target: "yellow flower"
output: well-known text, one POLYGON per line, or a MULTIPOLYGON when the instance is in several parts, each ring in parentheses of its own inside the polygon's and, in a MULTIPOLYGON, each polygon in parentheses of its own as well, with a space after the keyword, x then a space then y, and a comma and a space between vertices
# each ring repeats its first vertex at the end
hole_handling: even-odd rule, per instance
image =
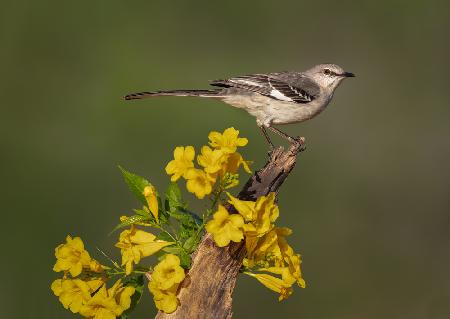
MULTIPOLYGON (((255 238, 256 242, 250 242, 246 246, 247 248, 247 258, 251 260, 256 263, 269 258, 274 262, 276 266, 280 266, 284 265, 284 257, 281 251, 282 249, 286 252, 288 248, 287 242, 284 237, 289 235, 293 232, 288 228, 280 228, 276 227, 262 237, 258 238, 253 237, 248 237, 250 241, 250 238, 255 238)), ((292 248, 290 246, 289 249, 293 252, 292 248)))
POLYGON ((293 232, 288 228, 282 228, 274 227, 271 231, 260 238, 254 237, 246 237, 246 242, 247 254, 244 263, 245 266, 251 268, 257 265, 264 268, 259 268, 260 271, 268 271, 282 276, 283 281, 290 285, 296 282, 300 287, 305 288, 305 282, 302 276, 300 267, 301 263, 300 255, 296 254, 284 238, 293 232))
POLYGON ((72 277, 75 277, 81 274, 83 268, 88 268, 92 271, 96 272, 100 272, 104 270, 104 266, 101 265, 96 261, 92 259, 89 254, 84 248, 84 244, 80 237, 71 238, 73 237, 67 235, 66 240, 66 244, 62 244, 55 248, 55 256, 57 260, 53 268, 55 272, 65 271, 69 271, 72 277))
POLYGON ((184 270, 180 265, 180 258, 172 254, 167 254, 161 262, 156 265, 152 274, 150 283, 148 285, 149 290, 154 296, 154 300, 156 307, 166 313, 172 313, 178 308, 178 300, 176 296, 177 291, 180 284, 185 278, 185 274, 184 270))
POLYGON ((135 264, 139 263, 142 258, 149 256, 157 252, 161 249, 174 243, 160 240, 156 240, 156 236, 150 233, 137 229, 134 225, 128 230, 124 230, 119 237, 119 242, 115 246, 121 249, 122 259, 122 266, 125 266, 127 276, 133 271, 133 263, 135 264))
POLYGON ((228 202, 234 206, 234 207, 238 212, 244 219, 247 222, 253 221, 254 216, 255 212, 255 204, 257 204, 253 201, 247 201, 241 200, 233 196, 229 193, 227 193, 229 200, 228 202))
POLYGON ((257 270, 260 271, 264 271, 280 275, 282 276, 282 280, 288 285, 291 286, 296 282, 296 278, 291 274, 289 267, 270 267, 266 268, 261 268, 257 270))
POLYGON ((288 261, 288 265, 290 273, 296 281, 298 285, 302 288, 306 288, 306 283, 302 276, 300 265, 301 265, 301 258, 299 254, 294 254, 294 255, 287 257, 288 261))
POLYGON ((187 181, 186 187, 188 191, 196 195, 197 198, 201 199, 210 194, 212 190, 212 184, 210 179, 206 173, 202 170, 194 168, 190 168, 186 173, 184 177, 187 181))
POLYGON ((229 214, 227 210, 221 205, 219 205, 217 212, 213 215, 213 219, 208 222, 205 227, 208 233, 211 233, 217 246, 222 247, 227 246, 231 241, 236 242, 240 242, 243 238, 243 232, 242 228, 244 224, 244 221, 241 215, 235 214, 229 214))
POLYGON ((195 151, 192 146, 188 146, 184 147, 180 146, 181 147, 176 147, 173 153, 174 155, 174 160, 170 161, 167 165, 165 169, 167 174, 172 176, 170 181, 177 181, 180 177, 185 175, 188 169, 194 167, 193 160, 195 156, 195 151))
POLYGON ((78 313, 82 305, 90 299, 91 295, 90 296, 91 291, 89 285, 85 282, 79 279, 57 279, 52 283, 51 288, 54 294, 58 297, 60 301, 66 309, 70 309, 74 313, 78 313))
POLYGON ((245 235, 248 236, 252 236, 261 237, 273 228, 273 224, 279 215, 279 211, 278 207, 275 203, 275 193, 271 192, 266 196, 259 197, 256 202, 244 201, 238 199, 229 194, 228 195, 230 199, 229 201, 244 218, 245 220, 251 222, 244 225, 245 235))
POLYGON ((120 279, 116 281, 116 283, 109 289, 108 290, 108 295, 114 298, 118 306, 119 305, 122 309, 122 311, 124 311, 129 308, 130 308, 131 304, 131 297, 134 293, 135 292, 135 288, 130 286, 123 286, 123 285, 120 279))
POLYGON ((145 187, 143 192, 144 198, 145 196, 150 211, 154 217, 157 223, 158 221, 159 223, 158 214, 158 203, 157 194, 156 190, 154 186, 150 185, 145 187))
POLYGON ((236 152, 231 154, 230 154, 224 162, 222 166, 222 175, 226 174, 224 173, 228 173, 235 174, 238 170, 241 165, 242 165, 244 169, 247 173, 251 173, 250 164, 252 162, 246 161, 245 161, 240 153, 236 152))
POLYGON ((255 227, 255 233, 258 237, 266 233, 272 229, 273 224, 279 215, 279 209, 275 202, 275 193, 273 192, 266 196, 262 196, 257 199, 255 206, 255 213, 253 222, 252 222, 255 227))
POLYGON ((173 285, 181 283, 185 279, 185 274, 184 270, 180 265, 180 260, 178 256, 171 254, 167 254, 163 260, 156 265, 152 274, 152 282, 155 282, 159 289, 166 290, 173 286, 173 285))
POLYGON ((220 150, 213 150, 207 146, 202 146, 201 153, 197 157, 198 164, 203 167, 205 172, 209 174, 214 174, 219 172, 222 168, 224 162, 227 158, 226 154, 220 150))
POLYGON ((226 189, 236 186, 239 182, 237 172, 240 166, 243 166, 246 171, 250 173, 249 162, 245 161, 240 153, 226 153, 219 149, 214 149, 214 150, 207 146, 203 146, 201 150, 201 154, 198 155, 197 160, 200 166, 202 166, 208 178, 213 185, 216 181, 216 180, 219 175, 226 189))
POLYGON ((148 283, 148 287, 153 296, 154 301, 157 308, 162 311, 168 314, 174 312, 177 308, 179 303, 176 294, 179 284, 175 284, 167 290, 163 290, 158 287, 158 282, 152 281, 148 283))
POLYGON ((246 272, 245 273, 255 278, 261 283, 268 288, 280 294, 279 299, 279 301, 286 299, 292 294, 292 287, 281 279, 267 274, 258 274, 246 272))
POLYGON ((83 305, 79 311, 81 315, 87 318, 98 319, 114 319, 122 314, 125 310, 129 308, 131 304, 131 296, 135 293, 135 288, 127 286, 128 287, 123 287, 120 280, 118 280, 113 287, 107 290, 105 285, 102 286, 99 291, 83 305))
POLYGON ((210 133, 208 137, 210 141, 209 144, 213 147, 222 151, 229 154, 234 153, 239 146, 245 146, 249 141, 245 138, 238 138, 239 132, 232 127, 226 129, 222 134, 214 131, 210 133))

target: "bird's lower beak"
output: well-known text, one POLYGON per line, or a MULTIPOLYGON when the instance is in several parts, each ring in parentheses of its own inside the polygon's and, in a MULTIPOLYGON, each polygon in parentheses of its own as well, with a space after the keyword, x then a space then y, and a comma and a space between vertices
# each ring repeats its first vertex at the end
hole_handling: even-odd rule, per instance
POLYGON ((355 74, 350 72, 346 72, 342 75, 345 77, 355 77, 355 74))

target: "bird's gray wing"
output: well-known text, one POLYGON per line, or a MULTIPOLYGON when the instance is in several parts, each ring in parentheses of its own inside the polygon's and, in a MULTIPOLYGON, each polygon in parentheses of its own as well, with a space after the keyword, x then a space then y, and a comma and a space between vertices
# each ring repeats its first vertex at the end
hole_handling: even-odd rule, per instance
POLYGON ((299 73, 289 72, 279 72, 281 73, 257 74, 235 77, 223 80, 216 80, 211 82, 211 85, 220 87, 235 88, 257 93, 277 100, 300 103, 308 103, 315 99, 320 92, 320 88, 315 82, 299 73))

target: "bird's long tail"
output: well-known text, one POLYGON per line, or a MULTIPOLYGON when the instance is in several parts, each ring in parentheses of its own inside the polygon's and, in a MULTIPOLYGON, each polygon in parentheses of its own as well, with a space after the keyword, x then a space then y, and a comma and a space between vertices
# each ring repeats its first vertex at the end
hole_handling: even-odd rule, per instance
POLYGON ((130 100, 147 98, 161 96, 185 96, 208 97, 219 97, 221 90, 169 90, 165 91, 143 92, 129 94, 124 97, 125 100, 130 100))

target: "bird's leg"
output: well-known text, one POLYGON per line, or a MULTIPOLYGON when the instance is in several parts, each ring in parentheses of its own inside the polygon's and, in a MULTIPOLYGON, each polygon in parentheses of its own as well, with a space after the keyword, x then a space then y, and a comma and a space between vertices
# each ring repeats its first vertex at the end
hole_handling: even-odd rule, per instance
POLYGON ((270 139, 264 126, 262 125, 260 126, 259 127, 266 140, 269 145, 270 149, 270 150, 269 154, 274 148, 274 146, 270 139))
POLYGON ((268 126, 269 129, 273 132, 286 139, 291 143, 296 143, 303 144, 304 142, 304 138, 298 137, 295 138, 290 136, 287 134, 272 126, 268 126))

